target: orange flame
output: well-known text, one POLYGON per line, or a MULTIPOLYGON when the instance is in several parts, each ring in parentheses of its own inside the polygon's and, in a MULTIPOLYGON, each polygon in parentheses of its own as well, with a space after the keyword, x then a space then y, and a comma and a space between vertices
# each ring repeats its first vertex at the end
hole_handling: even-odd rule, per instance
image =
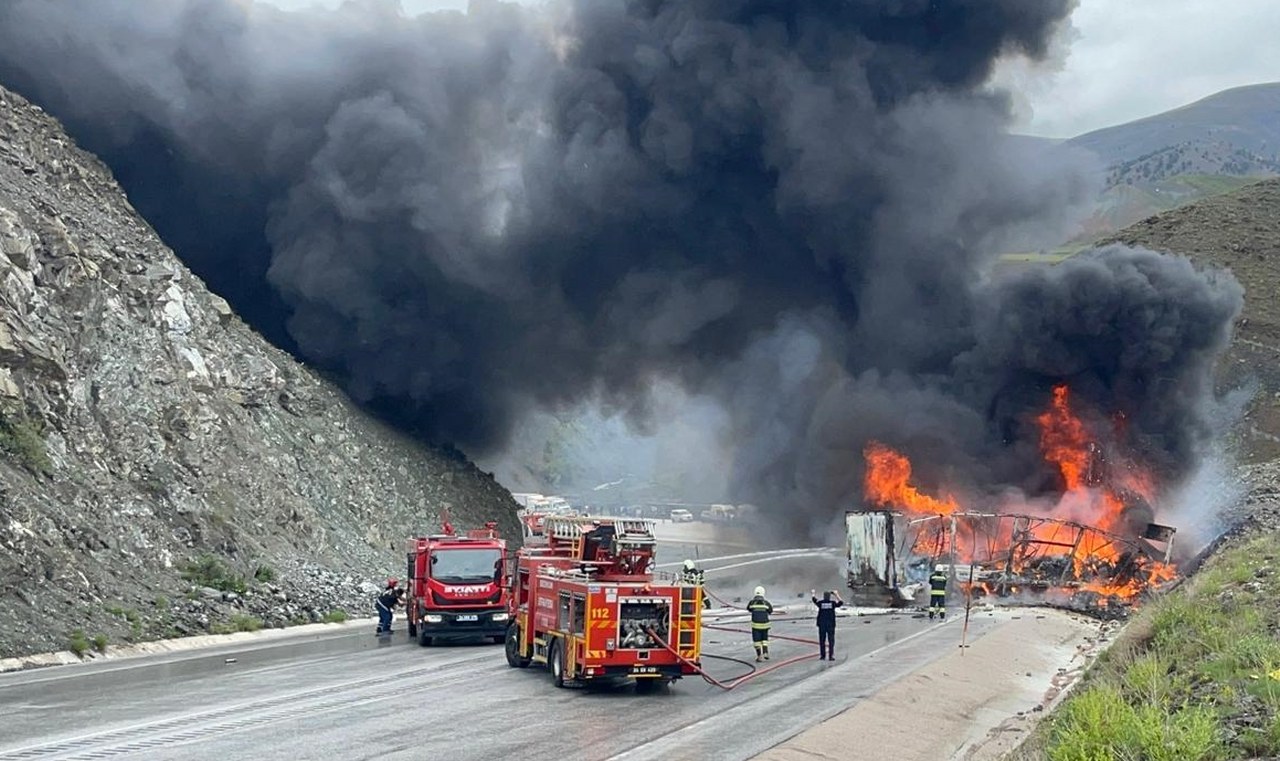
POLYGON ((879 506, 899 506, 918 513, 948 515, 960 510, 957 501, 949 495, 940 500, 921 493, 918 489, 910 484, 912 465, 907 457, 878 442, 873 441, 868 443, 864 449, 867 468, 864 480, 864 491, 867 499, 879 506))
MULTIPOLYGON (((1156 489, 1149 473, 1131 465, 1111 472, 1102 460, 1087 427, 1072 409, 1070 391, 1066 385, 1055 386, 1048 408, 1035 418, 1040 431, 1040 449, 1046 462, 1056 466, 1062 478, 1063 492, 1057 511, 1065 517, 1098 530, 1075 529, 1073 538, 1057 535, 1063 524, 1048 524, 1031 530, 1032 538, 1038 542, 1071 547, 1076 579, 1096 577, 1081 588, 1103 596, 1131 600, 1146 588, 1176 578, 1176 570, 1167 564, 1146 558, 1121 558, 1120 547, 1106 534, 1123 535, 1126 503, 1121 493, 1128 492, 1152 501, 1156 489), (1107 578, 1123 564, 1130 571, 1125 578, 1107 578)), ((867 466, 863 488, 867 500, 880 507, 897 507, 919 515, 951 515, 963 511, 959 502, 948 493, 939 499, 922 493, 911 483, 912 467, 908 457, 874 440, 863 449, 867 466)), ((940 526, 935 533, 916 537, 915 553, 937 557, 949 553, 959 562, 972 562, 974 552, 962 525, 951 538, 957 546, 947 546, 949 533, 940 526)), ((1018 539, 1010 535, 993 538, 1011 551, 1018 539)))
POLYGON ((1089 439, 1081 421, 1073 415, 1069 405, 1069 392, 1067 386, 1061 385, 1054 388, 1051 407, 1036 418, 1041 430, 1041 448, 1046 461, 1057 465, 1063 477, 1067 491, 1075 491, 1083 486, 1090 464, 1089 439))

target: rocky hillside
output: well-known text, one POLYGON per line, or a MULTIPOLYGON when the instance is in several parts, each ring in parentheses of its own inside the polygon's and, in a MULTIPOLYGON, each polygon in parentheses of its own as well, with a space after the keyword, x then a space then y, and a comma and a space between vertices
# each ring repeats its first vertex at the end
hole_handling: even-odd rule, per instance
POLYGON ((1121 242, 1186 255, 1199 262, 1228 267, 1246 288, 1244 313, 1237 327, 1235 340, 1223 367, 1228 379, 1254 379, 1259 389, 1245 423, 1245 453, 1254 462, 1280 461, 1280 275, 1280 178, 1254 183, 1239 190, 1146 219, 1100 242, 1121 242))
POLYGON ((363 415, 327 383, 255 334, 176 259, 129 204, 105 166, 73 144, 53 118, 9 91, 0 90, 0 657, 77 646, 340 617, 338 610, 369 616, 368 582, 402 569, 404 537, 436 529, 445 508, 458 526, 497 519, 506 533, 519 536, 508 491, 459 456, 425 449, 363 415))

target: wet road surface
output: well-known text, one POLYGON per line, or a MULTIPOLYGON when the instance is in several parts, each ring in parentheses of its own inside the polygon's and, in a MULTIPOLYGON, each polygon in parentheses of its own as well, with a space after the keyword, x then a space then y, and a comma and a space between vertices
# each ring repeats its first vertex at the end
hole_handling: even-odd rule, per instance
MULTIPOLYGON (((849 707, 922 664, 956 649, 961 637, 959 621, 936 624, 914 616, 880 614, 840 619, 836 662, 805 661, 781 668, 726 692, 694 676, 654 695, 637 695, 630 685, 612 689, 556 689, 543 668, 508 668, 500 645, 462 644, 420 648, 409 642, 397 617, 397 634, 388 642, 363 631, 274 642, 266 646, 229 646, 185 653, 0 675, 0 761, 60 759, 289 759, 485 759, 517 757, 525 761, 587 759, 746 759, 849 707)), ((704 563, 709 585, 726 599, 744 597, 755 583, 773 584, 773 601, 802 620, 776 622, 774 634, 814 638, 806 586, 832 586, 832 557, 819 555, 758 562, 758 555, 704 563)), ((706 630, 703 653, 753 660, 749 633, 706 630)), ((721 681, 749 672, 751 665, 707 659, 708 670, 721 681)), ((775 638, 771 664, 817 648, 775 638)), ((742 613, 718 608, 707 619, 734 628, 743 627, 742 613)), ((995 623, 974 620, 967 635, 972 641, 995 623)))

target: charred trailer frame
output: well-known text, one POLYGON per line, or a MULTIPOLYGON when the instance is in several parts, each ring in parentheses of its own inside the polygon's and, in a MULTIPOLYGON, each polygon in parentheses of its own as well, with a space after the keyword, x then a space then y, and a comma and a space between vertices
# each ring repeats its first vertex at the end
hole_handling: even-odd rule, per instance
POLYGON ((1056 588, 1074 596, 1092 597, 1075 605, 1094 611, 1103 595, 1089 591, 1090 587, 1110 583, 1147 583, 1138 577, 1152 561, 1167 564, 1171 559, 1176 528, 1149 523, 1141 538, 1129 539, 1080 523, 1032 515, 964 512, 947 515, 912 515, 886 510, 856 510, 845 512, 847 579, 853 604, 878 607, 904 607, 919 603, 926 592, 928 576, 937 565, 945 566, 952 581, 973 582, 977 594, 1005 597, 1023 593, 1043 594, 1056 588))

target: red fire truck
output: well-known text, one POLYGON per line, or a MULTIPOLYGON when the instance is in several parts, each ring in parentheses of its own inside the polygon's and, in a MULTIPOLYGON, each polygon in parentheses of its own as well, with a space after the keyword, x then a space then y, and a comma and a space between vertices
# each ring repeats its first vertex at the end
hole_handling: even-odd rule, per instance
POLYGON ((484 528, 468 531, 460 537, 446 520, 443 533, 410 540, 407 554, 408 570, 407 626, 409 636, 417 638, 420 645, 426 646, 439 639, 488 638, 497 644, 503 641, 509 620, 509 585, 506 572, 507 550, 505 541, 498 536, 495 522, 486 523, 484 528))
POLYGON ((511 624, 507 630, 506 657, 511 667, 523 668, 533 663, 545 663, 557 688, 605 679, 634 678, 638 691, 645 692, 695 672, 700 659, 701 587, 655 580, 653 570, 655 544, 653 521, 640 519, 548 516, 545 520, 543 545, 523 547, 516 553, 510 600, 511 624))

